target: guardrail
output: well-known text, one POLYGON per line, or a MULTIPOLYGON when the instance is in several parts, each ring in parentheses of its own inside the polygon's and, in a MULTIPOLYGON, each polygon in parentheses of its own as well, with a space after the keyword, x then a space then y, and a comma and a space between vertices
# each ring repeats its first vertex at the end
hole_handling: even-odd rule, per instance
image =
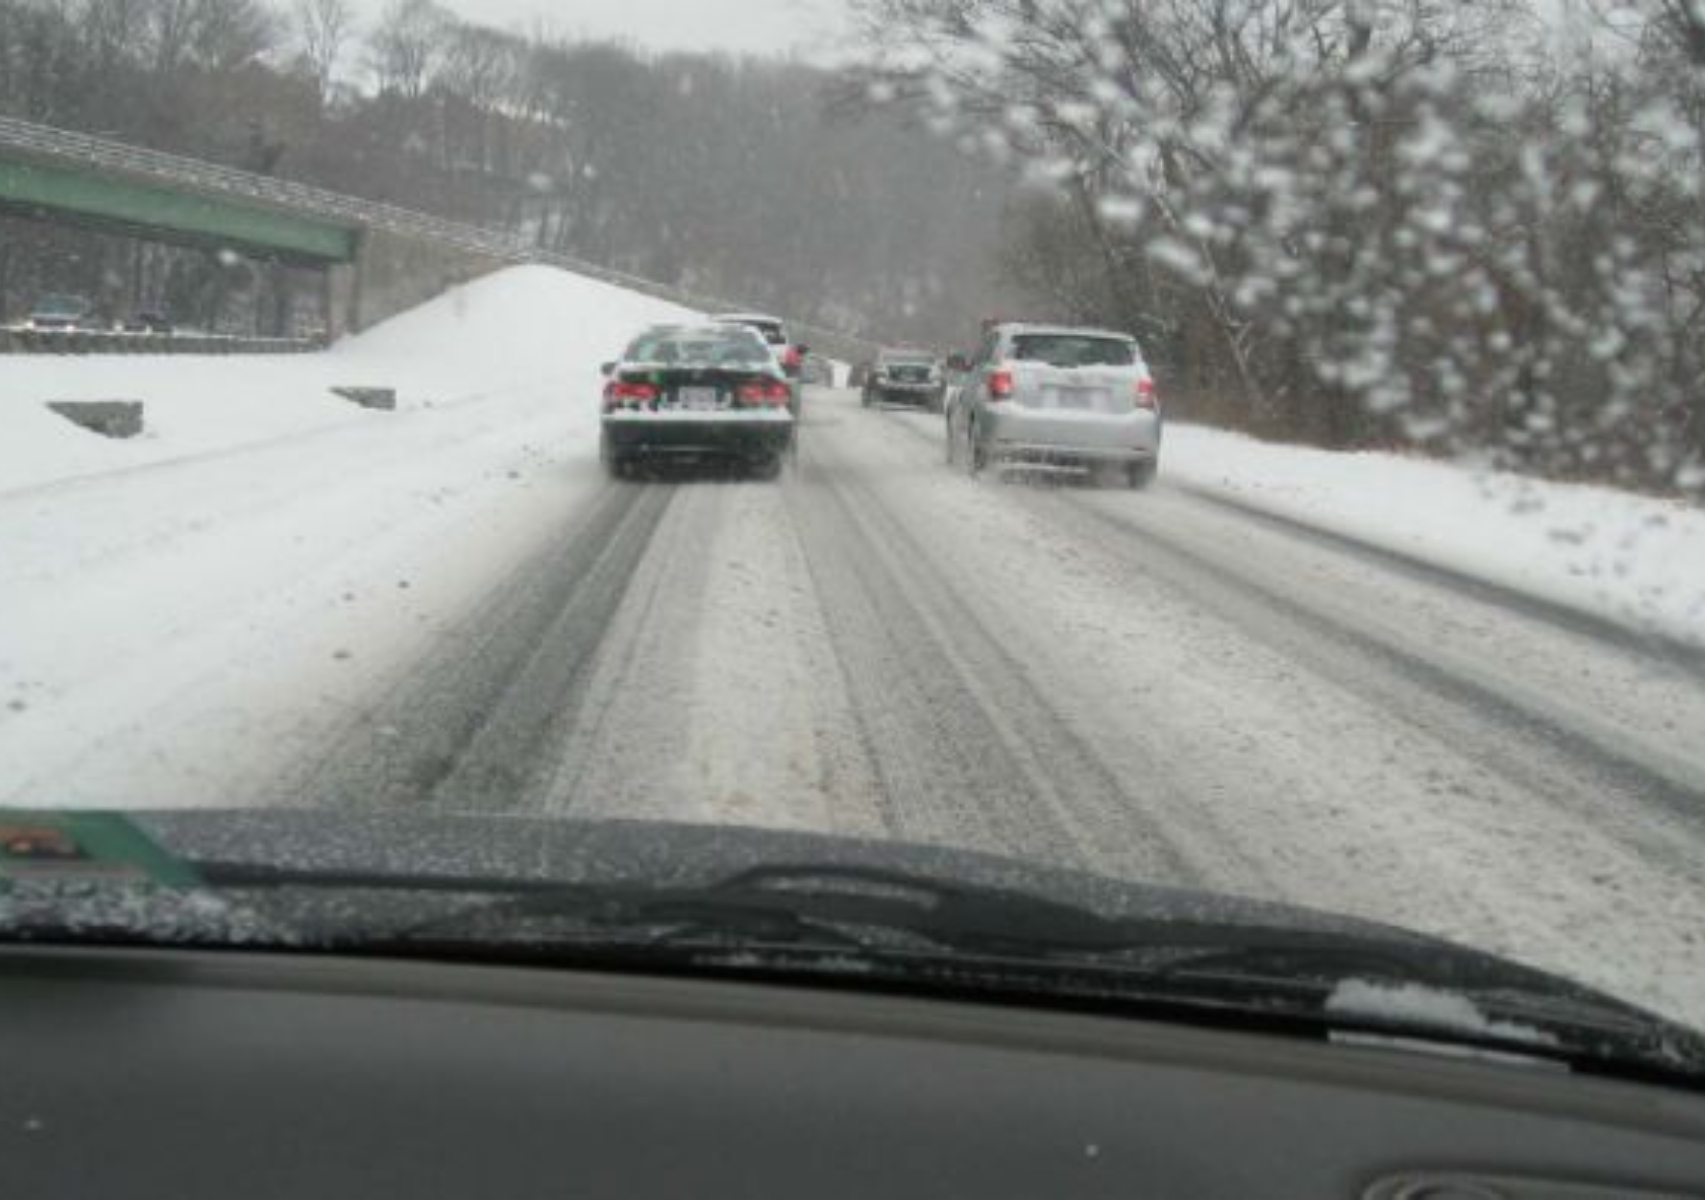
MULTIPOLYGON (((0 117, 0 147, 76 166, 90 167, 218 196, 238 198, 291 213, 344 223, 356 229, 371 229, 469 251, 507 262, 550 265, 699 311, 744 311, 751 305, 695 293, 535 246, 515 233, 452 221, 387 203, 363 199, 307 185, 9 117, 0 117)), ((821 349, 852 358, 875 350, 875 344, 853 332, 802 322, 789 322, 794 331, 821 349)))
POLYGON ((25 328, 0 329, 0 355, 21 354, 74 356, 122 354, 141 355, 222 355, 299 354, 325 349, 325 339, 295 339, 180 333, 168 334, 70 330, 37 330, 25 328))

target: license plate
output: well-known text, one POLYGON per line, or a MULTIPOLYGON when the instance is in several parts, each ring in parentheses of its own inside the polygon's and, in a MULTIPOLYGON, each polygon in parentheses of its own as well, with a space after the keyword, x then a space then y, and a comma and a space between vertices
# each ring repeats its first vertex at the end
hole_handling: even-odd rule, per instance
POLYGON ((1097 399, 1098 393, 1092 390, 1072 389, 1047 389, 1049 407, 1061 410, 1072 411, 1090 411, 1098 408, 1097 399))
POLYGON ((680 388, 677 394, 677 403, 680 408, 690 411, 714 411, 720 407, 720 392, 714 388, 692 387, 680 388))

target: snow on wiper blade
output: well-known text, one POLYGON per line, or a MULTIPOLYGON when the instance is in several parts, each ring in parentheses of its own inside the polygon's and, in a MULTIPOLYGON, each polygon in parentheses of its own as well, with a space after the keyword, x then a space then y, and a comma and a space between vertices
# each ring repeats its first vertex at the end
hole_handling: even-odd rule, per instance
POLYGON ((1343 1025, 1410 1032, 1456 1042, 1537 1051, 1571 1061, 1583 1054, 1705 1077, 1705 1040, 1639 1010, 1566 981, 1485 954, 1391 931, 1348 933, 1338 930, 1169 919, 1114 918, 1021 892, 959 886, 903 873, 841 868, 804 867, 751 870, 709 887, 685 889, 607 888, 534 889, 414 927, 408 936, 429 938, 509 927, 530 935, 561 919, 619 937, 625 928, 659 949, 752 950, 742 959, 719 958, 719 964, 811 972, 817 951, 837 976, 858 960, 895 976, 948 969, 990 991, 1008 984, 1045 994, 1050 982, 1111 996, 1196 998, 1343 1025))
POLYGON ((119 880, 115 882, 43 878, 5 881, 0 887, 0 943, 73 945, 206 946, 231 947, 296 945, 301 939, 293 923, 233 900, 219 891, 193 886, 164 885, 150 881, 119 880))
POLYGON ((907 872, 843 866, 759 867, 691 886, 308 870, 197 862, 198 889, 15 887, 0 902, 0 940, 275 946, 334 953, 427 953, 480 959, 521 953, 532 963, 747 971, 798 979, 840 979, 854 971, 871 986, 915 987, 1024 1002, 1073 1002, 1111 1011, 1196 1011, 1283 1020, 1324 1033, 1356 1031, 1607 1066, 1630 1066, 1705 1082, 1705 1038, 1582 987, 1482 953, 1376 926, 1113 916, 1025 891, 950 882, 907 872))

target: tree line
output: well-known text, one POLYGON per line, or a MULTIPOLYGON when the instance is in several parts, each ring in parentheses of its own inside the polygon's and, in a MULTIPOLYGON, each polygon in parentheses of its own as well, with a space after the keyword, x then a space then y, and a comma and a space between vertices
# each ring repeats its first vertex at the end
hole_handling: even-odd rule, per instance
MULTIPOLYGON (((500 30, 459 18, 431 0, 395 0, 365 25, 345 0, 0 0, 0 112, 282 176, 523 234, 540 246, 699 292, 880 336, 955 341, 999 283, 992 268, 1007 193, 1004 171, 961 156, 897 117, 837 117, 826 102, 830 76, 794 62, 690 54, 648 55, 627 46, 500 30)), ((133 249, 39 230, 28 272, 13 263, 14 290, 68 262, 134 257, 133 249)))
POLYGON ((1007 270, 1054 316, 1115 324, 1141 333, 1189 411, 1258 432, 1338 447, 1401 446, 1480 457, 1519 470, 1704 494, 1705 474, 1705 6, 1685 0, 1034 0, 858 0, 870 53, 851 81, 866 104, 912 111, 967 151, 1022 169, 1027 185, 1004 250, 1007 270))

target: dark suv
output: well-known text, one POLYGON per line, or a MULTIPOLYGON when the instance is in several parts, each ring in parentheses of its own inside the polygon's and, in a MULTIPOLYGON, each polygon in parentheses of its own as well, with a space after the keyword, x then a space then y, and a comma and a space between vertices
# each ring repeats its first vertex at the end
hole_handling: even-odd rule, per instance
POLYGON ((878 403, 911 405, 924 408, 933 413, 944 412, 946 383, 942 362, 929 351, 901 349, 883 349, 871 366, 863 387, 863 404, 868 407, 878 403))

